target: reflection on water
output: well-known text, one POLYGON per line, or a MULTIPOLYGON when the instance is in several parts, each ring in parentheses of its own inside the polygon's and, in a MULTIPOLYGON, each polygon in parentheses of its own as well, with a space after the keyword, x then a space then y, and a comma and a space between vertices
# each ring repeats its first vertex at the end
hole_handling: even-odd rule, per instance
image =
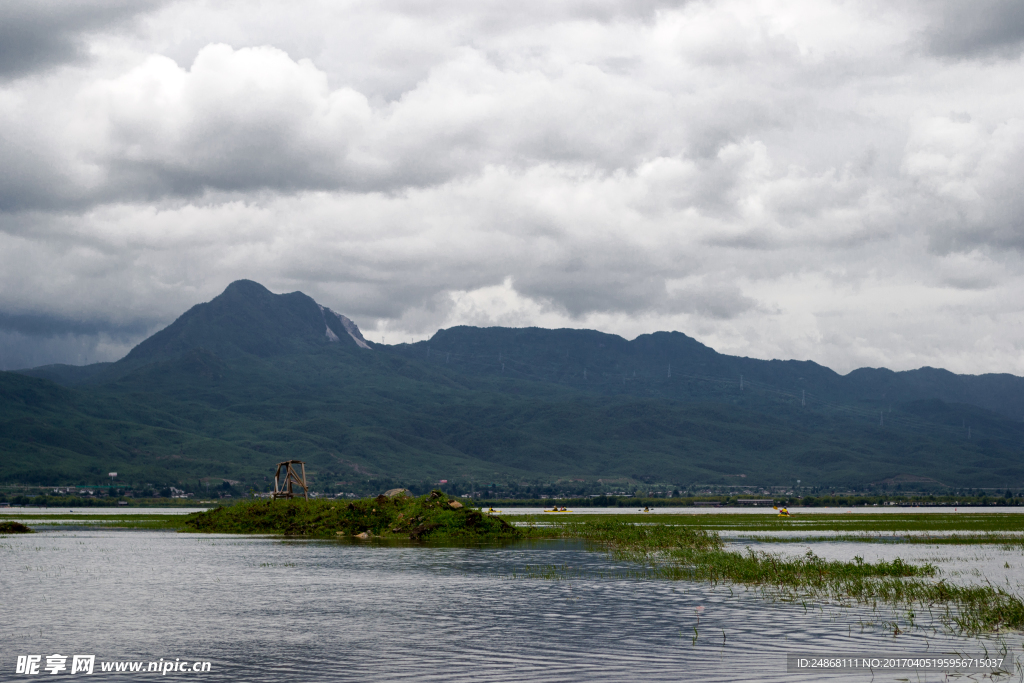
MULTIPOLYGON (((893 639, 890 612, 769 602, 742 588, 622 578, 631 568, 574 543, 544 542, 467 549, 390 546, 264 538, 82 530, 0 538, 0 594, 5 602, 0 630, 0 680, 32 680, 14 673, 17 654, 95 654, 99 660, 179 658, 214 662, 209 674, 167 674, 172 678, 262 681, 553 681, 818 680, 786 673, 785 652, 909 652, 998 649, 998 639, 959 638, 924 627, 893 639), (526 567, 558 567, 567 580, 522 578, 526 567)), ((975 557, 996 552, 986 548, 932 548, 928 552, 975 557)), ((93 680, 128 680, 131 676, 95 672, 93 680)), ((837 554, 860 552, 857 544, 835 544, 837 554)), ((1002 639, 1021 654, 1021 638, 1015 635, 1002 639)), ((864 674, 845 674, 847 680, 868 681, 864 674)))

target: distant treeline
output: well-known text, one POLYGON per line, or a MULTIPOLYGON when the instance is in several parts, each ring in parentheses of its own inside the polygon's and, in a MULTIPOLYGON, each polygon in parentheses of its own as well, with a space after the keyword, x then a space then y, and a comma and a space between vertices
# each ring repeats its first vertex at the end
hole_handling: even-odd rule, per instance
MULTIPOLYGON (((484 507, 550 507, 554 506, 575 508, 590 507, 648 508, 659 507, 705 507, 718 506, 744 508, 754 506, 742 500, 770 500, 767 496, 759 498, 747 496, 656 497, 601 496, 596 497, 512 499, 499 498, 477 499, 473 504, 484 507)), ((772 505, 794 507, 919 506, 1024 506, 1024 497, 1000 495, 963 496, 909 495, 894 496, 874 495, 852 495, 848 496, 771 496, 772 505)), ((130 497, 83 497, 40 495, 6 495, 0 494, 0 501, 16 506, 53 507, 117 507, 122 501, 129 507, 202 507, 210 503, 192 499, 174 499, 163 497, 134 498, 130 497)), ((232 498, 213 501, 220 505, 232 503, 232 498)), ((763 507, 769 507, 769 503, 759 503, 763 507)))
POLYGON ((188 499, 154 498, 141 499, 125 497, 81 497, 40 495, 36 496, 21 495, 7 496, 0 495, 0 502, 6 502, 13 506, 52 507, 111 507, 118 506, 122 500, 130 507, 197 507, 196 501, 188 499))
MULTIPOLYGON (((804 497, 788 496, 772 497, 773 505, 792 507, 846 507, 869 506, 1018 506, 1024 504, 1024 498, 999 496, 928 496, 840 496, 804 497)), ((664 507, 690 507, 717 506, 744 508, 755 507, 750 503, 739 502, 752 498, 723 496, 719 497, 680 498, 661 498, 599 496, 595 497, 555 499, 492 499, 480 500, 478 504, 485 507, 619 507, 623 508, 664 507)))

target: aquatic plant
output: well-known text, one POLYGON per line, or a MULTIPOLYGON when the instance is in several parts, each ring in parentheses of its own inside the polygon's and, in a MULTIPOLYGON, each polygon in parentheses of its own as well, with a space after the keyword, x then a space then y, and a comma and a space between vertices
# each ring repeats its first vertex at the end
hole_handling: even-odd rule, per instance
POLYGON ((727 550, 716 532, 693 528, 603 520, 599 521, 567 521, 555 525, 561 535, 599 543, 617 558, 647 564, 653 575, 666 579, 737 583, 756 587, 772 597, 785 599, 814 598, 844 603, 852 600, 864 604, 884 603, 897 607, 910 607, 916 604, 942 608, 945 621, 962 631, 975 632, 1005 628, 1024 629, 1024 600, 1003 588, 994 585, 962 586, 934 580, 936 569, 932 564, 915 565, 899 559, 869 563, 858 557, 849 562, 826 560, 809 551, 804 556, 794 557, 747 548, 745 552, 727 550))
POLYGON ((18 522, 10 521, 0 522, 0 534, 12 534, 33 533, 33 531, 27 526, 18 522))
POLYGON ((587 520, 572 520, 555 524, 552 528, 558 530, 558 535, 598 542, 613 544, 619 552, 638 551, 644 553, 661 550, 684 548, 706 551, 722 549, 724 545, 717 533, 705 529, 673 525, 626 522, 615 518, 591 521, 587 520))

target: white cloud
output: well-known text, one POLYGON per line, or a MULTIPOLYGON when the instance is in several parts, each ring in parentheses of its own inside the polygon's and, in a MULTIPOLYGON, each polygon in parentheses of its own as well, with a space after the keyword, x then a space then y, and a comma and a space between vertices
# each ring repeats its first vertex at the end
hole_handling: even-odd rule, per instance
MULTIPOLYGON (((1019 306, 1011 294, 1020 283, 1024 204, 1014 182, 1024 165, 1024 128, 1015 33, 978 25, 958 38, 923 5, 797 1, 648 3, 404 3, 202 3, 170 2, 127 24, 118 8, 108 21, 61 25, 62 40, 90 58, 53 56, 0 87, 0 324, 8 351, 37 336, 49 360, 116 357, 127 343, 244 276, 282 292, 300 289, 356 320, 372 339, 422 337, 453 323, 592 327, 629 336, 661 329, 680 329, 721 350, 753 356, 813 358, 845 371, 864 363, 900 368, 942 364, 958 371, 1024 371, 1019 306)), ((945 3, 942 16, 958 16, 958 4, 945 3)))
POLYGON ((971 248, 981 245, 1019 249, 1024 246, 1024 203, 1017 180, 1024 165, 1024 118, 1009 118, 992 125, 972 120, 968 113, 954 113, 945 117, 931 117, 918 121, 912 126, 904 166, 905 171, 917 184, 923 195, 922 199, 934 212, 935 224, 931 231, 939 249, 971 248))

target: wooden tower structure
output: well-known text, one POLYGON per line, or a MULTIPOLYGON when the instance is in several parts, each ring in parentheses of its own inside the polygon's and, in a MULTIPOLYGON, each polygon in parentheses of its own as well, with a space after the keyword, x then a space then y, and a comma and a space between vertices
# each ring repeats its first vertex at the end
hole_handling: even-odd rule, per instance
POLYGON ((304 497, 308 501, 308 489, 305 477, 304 462, 297 460, 289 460, 277 464, 272 499, 285 498, 291 499, 297 495, 293 490, 293 486, 301 487, 304 497))

